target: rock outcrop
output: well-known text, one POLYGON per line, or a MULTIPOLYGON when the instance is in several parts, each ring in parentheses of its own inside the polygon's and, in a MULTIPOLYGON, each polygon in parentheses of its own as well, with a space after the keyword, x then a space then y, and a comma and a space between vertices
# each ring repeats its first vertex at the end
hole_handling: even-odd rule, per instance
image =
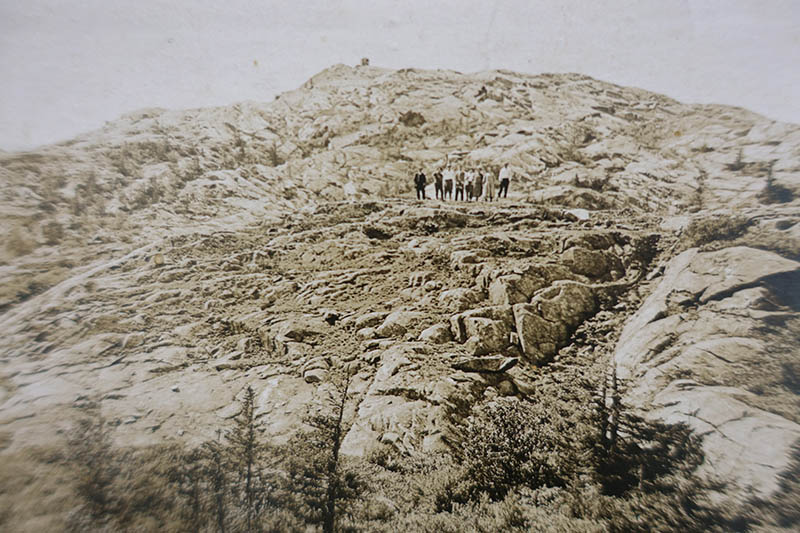
POLYGON ((706 472, 733 482, 732 492, 743 495, 751 492, 766 497, 777 489, 778 476, 789 464, 794 443, 800 439, 800 426, 797 414, 776 409, 792 391, 761 390, 770 380, 781 379, 767 368, 792 360, 796 355, 792 343, 781 345, 779 339, 795 334, 784 325, 797 315, 795 288, 800 282, 800 264, 771 252, 745 247, 732 247, 713 252, 687 250, 670 261, 656 288, 626 325, 621 335, 614 359, 618 375, 630 382, 629 401, 668 422, 686 422, 705 438, 706 472), (770 329, 776 332, 767 340, 770 329))

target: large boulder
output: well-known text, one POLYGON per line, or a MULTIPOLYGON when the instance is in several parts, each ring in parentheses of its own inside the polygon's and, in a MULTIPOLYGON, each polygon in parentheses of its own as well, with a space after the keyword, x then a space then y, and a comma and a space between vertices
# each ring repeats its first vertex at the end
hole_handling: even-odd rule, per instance
POLYGON ((330 333, 332 327, 327 322, 318 316, 298 315, 266 327, 259 328, 260 335, 262 344, 277 353, 285 355, 295 352, 294 347, 299 346, 305 346, 315 343, 320 336, 330 333))
POLYGON ((313 337, 324 334, 330 330, 330 326, 322 319, 317 317, 299 316, 281 323, 277 329, 278 336, 292 341, 303 342, 308 340, 313 337))
POLYGON ((395 337, 403 335, 412 327, 424 319, 427 316, 421 312, 399 310, 389 314, 380 326, 376 328, 375 332, 378 337, 395 337))
POLYGON ((528 303, 535 292, 558 280, 568 280, 576 278, 569 269, 561 265, 536 263, 524 266, 510 273, 500 275, 494 274, 494 279, 489 282, 488 289, 489 299, 492 305, 512 305, 518 303, 528 303))
POLYGON ((436 324, 427 328, 420 333, 419 340, 424 342, 428 342, 434 344, 443 344, 452 341, 452 334, 449 325, 445 324, 436 324))
POLYGON ((438 297, 439 303, 449 311, 454 312, 460 312, 469 309, 484 299, 483 293, 475 289, 461 288, 457 288, 444 291, 438 297))
POLYGON ((353 323, 356 329, 359 329, 371 327, 376 327, 382 323, 390 313, 386 312, 370 312, 355 318, 353 323))
POLYGON ((575 273, 586 276, 590 278, 604 280, 609 278, 612 271, 620 273, 623 271, 622 261, 612 252, 603 250, 591 250, 578 246, 567 249, 561 256, 566 266, 575 273))
POLYGON ((478 265, 484 261, 491 255, 486 249, 473 249, 471 250, 457 250, 452 252, 450 258, 450 265, 453 270, 465 270, 468 272, 474 272, 478 265))
POLYGON ((512 306, 523 355, 529 360, 537 364, 542 364, 550 360, 560 348, 566 345, 570 336, 581 323, 596 312, 598 307, 592 287, 576 282, 562 281, 541 292, 534 297, 531 304, 517 304, 512 306))
POLYGON ((472 384, 484 384, 482 374, 457 372, 455 378, 447 373, 446 367, 433 372, 431 366, 431 356, 420 343, 398 343, 381 352, 378 370, 356 412, 354 422, 342 442, 341 454, 362 457, 381 446, 388 445, 405 454, 442 450, 451 430, 449 420, 452 405, 470 405, 486 386, 476 387, 472 384))
POLYGON ((474 309, 451 316, 450 320, 450 324, 454 339, 458 342, 463 343, 471 336, 480 334, 484 322, 473 320, 480 318, 485 319, 489 319, 494 322, 499 322, 498 327, 505 329, 510 333, 512 329, 514 321, 512 309, 510 305, 502 305, 500 306, 489 306, 474 309))
POLYGON ((473 355, 483 355, 503 351, 511 345, 510 341, 511 327, 507 322, 483 317, 465 317, 463 320, 465 333, 467 337, 466 344, 467 350, 473 355))

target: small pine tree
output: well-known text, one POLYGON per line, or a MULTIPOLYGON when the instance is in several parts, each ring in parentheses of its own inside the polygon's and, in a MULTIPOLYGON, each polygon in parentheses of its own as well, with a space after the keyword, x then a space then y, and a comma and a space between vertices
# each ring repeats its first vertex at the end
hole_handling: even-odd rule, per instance
POLYGON ((347 376, 339 382, 326 410, 310 417, 305 421, 315 429, 305 434, 298 434, 289 444, 290 453, 284 466, 286 472, 288 493, 284 508, 289 509, 299 519, 309 524, 321 524, 324 532, 333 532, 343 509, 358 498, 364 487, 361 476, 347 467, 340 454, 341 445, 349 427, 345 417, 350 380, 347 376))
POLYGON ((263 461, 264 447, 258 440, 254 408, 255 393, 249 385, 245 391, 242 410, 235 420, 235 425, 228 437, 231 458, 237 478, 238 483, 236 490, 239 506, 245 511, 246 525, 246 532, 254 531, 260 514, 265 502, 266 490, 260 470, 263 461))
POLYGON ((221 432, 218 432, 218 441, 210 441, 203 444, 202 450, 204 458, 203 475, 207 480, 212 497, 212 506, 217 528, 220 533, 225 533, 228 515, 229 466, 226 460, 224 447, 221 440, 221 432))
POLYGON ((737 154, 736 160, 732 163, 728 164, 727 167, 729 170, 736 171, 742 170, 746 164, 743 160, 743 149, 740 148, 737 154))

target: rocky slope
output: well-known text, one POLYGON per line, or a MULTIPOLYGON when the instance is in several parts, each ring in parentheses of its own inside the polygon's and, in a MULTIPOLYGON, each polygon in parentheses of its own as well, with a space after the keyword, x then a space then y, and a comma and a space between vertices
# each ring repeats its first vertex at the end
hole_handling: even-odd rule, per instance
POLYGON ((221 422, 238 414, 243 389, 250 384, 257 392, 257 414, 266 437, 280 442, 302 427, 303 415, 323 401, 329 369, 345 367, 354 373, 350 428, 342 452, 361 457, 380 444, 411 454, 447 448, 452 426, 475 406, 499 396, 523 396, 565 356, 605 358, 628 388, 627 399, 653 417, 686 422, 705 437, 706 471, 729 482, 728 495, 771 494, 800 434, 797 349, 800 230, 797 190, 800 167, 800 127, 777 123, 740 109, 682 104, 662 96, 574 75, 523 75, 502 70, 473 74, 338 66, 314 76, 302 87, 270 102, 188 111, 150 110, 132 114, 72 141, 27 153, 0 154, 3 225, 10 228, 4 248, 0 357, 0 416, 5 455, 60 438, 90 401, 100 401, 120 446, 174 441, 195 444, 211 438, 221 422), (449 157, 496 167, 508 161, 516 173, 508 200, 472 204, 410 201, 410 174, 420 167, 430 170, 449 157), (573 345, 591 323, 607 333, 573 345))

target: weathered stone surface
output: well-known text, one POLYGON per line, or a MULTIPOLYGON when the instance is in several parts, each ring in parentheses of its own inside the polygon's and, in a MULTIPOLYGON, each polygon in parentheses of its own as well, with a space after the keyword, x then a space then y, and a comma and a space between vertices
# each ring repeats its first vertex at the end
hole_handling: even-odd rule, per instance
POLYGON ((363 340, 374 339, 376 336, 376 328, 372 327, 366 327, 360 329, 356 331, 356 337, 363 340))
POLYGON ((304 316, 291 319, 281 324, 277 330, 279 336, 285 339, 300 342, 312 337, 324 334, 329 331, 329 326, 325 321, 318 317, 312 317, 304 316))
POLYGON ((510 343, 509 339, 511 331, 510 325, 504 321, 493 320, 488 318, 467 316, 463 319, 465 333, 467 337, 467 349, 474 355, 483 355, 489 353, 503 351, 510 343))
POLYGON ((242 362, 241 360, 243 355, 241 351, 233 351, 216 360, 213 364, 214 369, 219 370, 223 370, 237 368, 241 366, 242 362))
POLYGON ((564 266, 552 264, 530 264, 513 273, 497 276, 488 284, 489 301, 494 305, 507 305, 519 303, 528 303, 536 291, 548 286, 558 280, 567 280, 575 278, 571 271, 564 266))
POLYGON ((427 282, 432 280, 434 273, 431 271, 419 271, 409 274, 409 287, 421 287, 427 282))
POLYGON ((750 287, 770 277, 800 270, 800 263, 785 259, 771 252, 743 247, 733 247, 714 252, 699 253, 697 249, 690 249, 675 257, 669 264, 657 287, 623 329, 614 359, 623 370, 636 368, 647 353, 640 351, 639 345, 647 338, 660 337, 669 332, 665 329, 666 322, 647 327, 663 317, 671 318, 670 323, 680 319, 670 317, 677 315, 688 306, 696 302, 705 303, 750 287), (652 333, 646 336, 640 334, 645 328, 652 333))
POLYGON ((446 416, 442 405, 452 396, 458 394, 459 386, 441 376, 431 379, 422 374, 418 361, 420 345, 413 343, 401 343, 393 346, 382 352, 379 367, 364 399, 359 406, 353 425, 343 440, 341 452, 346 455, 364 456, 383 441, 390 444, 403 453, 412 453, 425 449, 434 449, 440 446, 440 439, 446 425, 446 416))
POLYGON ((800 425, 774 414, 753 407, 744 400, 753 395, 737 388, 705 386, 686 380, 676 380, 654 397, 652 415, 670 423, 686 423, 704 438, 703 445, 706 456, 703 468, 707 474, 734 481, 742 493, 749 494, 751 490, 757 496, 768 497, 779 488, 779 475, 787 469, 792 456, 792 448, 800 437, 800 425))
POLYGON ((474 250, 458 250, 451 253, 450 260, 451 266, 456 269, 465 265, 471 265, 479 263, 491 254, 488 251, 483 249, 476 249, 474 250))
POLYGON ((562 256, 565 264, 575 273, 595 279, 604 279, 608 278, 611 271, 615 270, 618 272, 623 270, 622 264, 618 257, 612 253, 601 250, 589 250, 582 247, 576 246, 566 250, 562 256))
POLYGON ((571 218, 575 221, 585 221, 590 219, 590 214, 589 210, 578 208, 571 209, 565 210, 565 214, 571 218))
POLYGON ((705 471, 728 481, 727 492, 741 497, 752 492, 766 498, 777 488, 777 476, 788 464, 793 444, 800 434, 800 425, 778 414, 767 412, 771 404, 741 388, 759 375, 764 376, 765 362, 776 357, 773 349, 757 336, 770 324, 779 323, 792 314, 790 310, 775 303, 788 300, 781 294, 798 273, 799 264, 766 251, 737 247, 713 252, 686 251, 671 260, 657 287, 623 329, 614 357, 618 375, 633 384, 628 393, 628 401, 638 407, 652 410, 652 414, 669 422, 686 422, 704 437, 703 446, 707 459, 705 471), (752 377, 742 374, 743 367, 749 369, 752 377), (755 447, 754 442, 769 443, 755 447))
POLYGON ((408 311, 396 311, 389 314, 384 321, 375 331, 376 335, 380 337, 393 337, 403 335, 410 328, 425 318, 425 314, 420 312, 408 311))
POLYGON ((427 292, 431 292, 439 290, 443 287, 443 285, 440 281, 436 280, 431 280, 426 282, 423 286, 423 289, 427 292))
POLYGON ((514 320, 511 306, 507 305, 502 305, 498 306, 490 306, 473 309, 468 311, 451 316, 450 321, 451 330, 456 341, 461 343, 465 342, 470 335, 468 333, 474 333, 474 322, 472 322, 473 328, 468 332, 466 328, 466 319, 479 318, 485 318, 501 322, 507 325, 510 332, 514 320))
POLYGON ((304 370, 303 377, 306 383, 318 383, 324 380, 327 374, 327 370, 320 368, 313 368, 305 371, 304 370))
POLYGON ((443 291, 438 298, 439 303, 447 310, 453 312, 460 312, 470 308, 483 300, 483 294, 475 289, 459 288, 443 291))
POLYGON ((575 328, 587 318, 596 312, 597 304, 592 289, 585 285, 574 282, 557 282, 556 284, 537 295, 530 304, 518 304, 513 306, 517 332, 519 336, 522 350, 526 358, 537 364, 545 363, 555 355, 556 351, 565 345, 575 328))
POLYGON ((429 342, 435 344, 441 344, 449 342, 453 340, 451 331, 449 325, 443 324, 436 324, 422 331, 419 337, 419 341, 429 342))
POLYGON ((356 318, 354 324, 357 330, 359 329, 371 327, 375 327, 381 324, 386 318, 390 314, 387 312, 372 312, 360 316, 356 318))

